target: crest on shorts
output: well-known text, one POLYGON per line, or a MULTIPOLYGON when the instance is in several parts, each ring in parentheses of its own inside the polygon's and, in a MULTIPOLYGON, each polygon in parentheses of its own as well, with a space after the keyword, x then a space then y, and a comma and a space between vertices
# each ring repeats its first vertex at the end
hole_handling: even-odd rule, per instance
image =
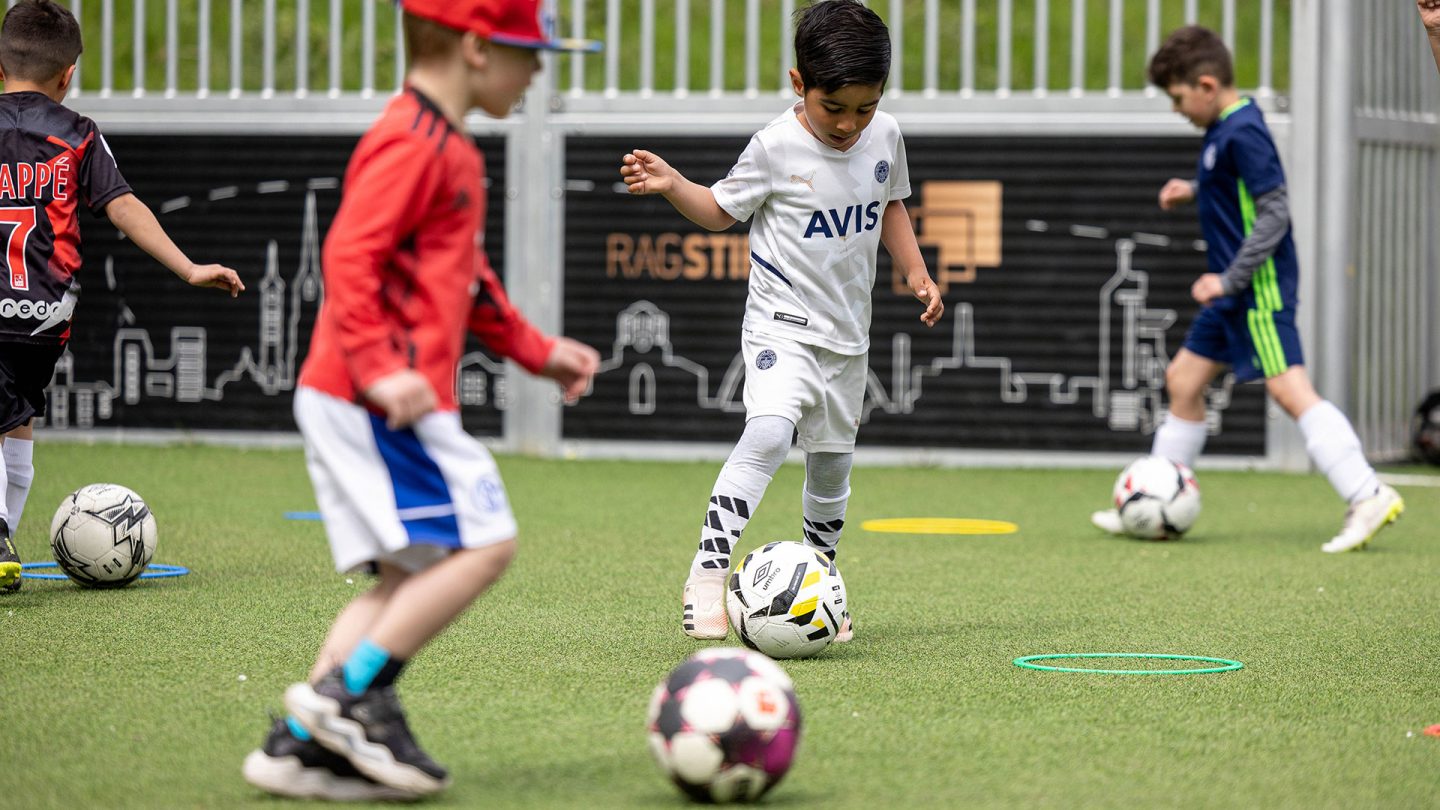
POLYGON ((883 159, 878 161, 875 167, 874 174, 875 180, 880 183, 885 183, 888 179, 890 172, 890 163, 883 159))
POLYGON ((765 370, 771 368, 775 363, 777 359, 777 355, 773 350, 765 349, 757 355, 755 363, 757 368, 761 370, 765 370))

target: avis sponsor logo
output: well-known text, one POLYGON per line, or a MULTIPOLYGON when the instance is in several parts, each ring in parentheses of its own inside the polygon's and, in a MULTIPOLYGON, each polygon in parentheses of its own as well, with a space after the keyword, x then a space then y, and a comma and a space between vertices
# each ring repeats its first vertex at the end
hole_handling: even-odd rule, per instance
POLYGON ((46 320, 58 311, 64 304, 60 303, 54 303, 42 301, 19 300, 7 298, 0 300, 0 317, 5 319, 16 318, 40 320, 46 320))
POLYGON ((867 204, 856 204, 839 210, 833 209, 813 212, 804 234, 804 239, 810 239, 818 235, 827 238, 846 237, 850 235, 858 235, 876 228, 880 220, 879 211, 880 201, 873 201, 867 204))

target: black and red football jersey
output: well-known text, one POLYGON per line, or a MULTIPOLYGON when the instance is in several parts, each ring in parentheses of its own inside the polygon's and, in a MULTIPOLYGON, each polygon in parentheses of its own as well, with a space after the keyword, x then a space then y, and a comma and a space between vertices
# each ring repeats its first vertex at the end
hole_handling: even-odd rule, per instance
POLYGON ((29 91, 0 94, 0 232, 6 240, 0 277, 0 340, 44 344, 64 343, 68 338, 79 287, 73 278, 81 265, 81 242, 77 208, 82 201, 99 216, 110 201, 131 191, 94 122, 39 93, 29 91))

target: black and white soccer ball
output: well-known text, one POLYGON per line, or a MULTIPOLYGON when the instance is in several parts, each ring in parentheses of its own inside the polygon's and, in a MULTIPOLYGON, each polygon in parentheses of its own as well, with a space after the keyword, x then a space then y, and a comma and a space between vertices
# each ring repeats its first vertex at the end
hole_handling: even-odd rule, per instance
POLYGON ((653 692, 648 713, 648 746, 659 768, 685 793, 697 801, 721 803, 755 801, 776 785, 790 768, 800 737, 801 715, 791 679, 775 662, 757 653, 734 647, 703 649, 672 670, 653 692))
POLYGON ((144 500, 132 490, 116 484, 91 484, 76 490, 63 500, 52 521, 50 535, 52 552, 61 569, 74 581, 82 586, 96 588, 122 588, 140 576, 152 559, 158 540, 156 521, 144 500))
POLYGON ((835 563, 801 542, 785 541, 770 543, 749 553, 733 571, 728 581, 726 605, 730 622, 745 645, 774 658, 795 658, 812 656, 826 648, 840 631, 848 615, 845 586, 835 563))
POLYGON ((1189 530, 1199 517, 1201 508, 1200 489, 1193 473, 1187 466, 1162 457, 1152 455, 1138 459, 1125 468, 1118 477, 1114 489, 1114 501, 1126 533, 1141 539, 1174 539, 1189 530))

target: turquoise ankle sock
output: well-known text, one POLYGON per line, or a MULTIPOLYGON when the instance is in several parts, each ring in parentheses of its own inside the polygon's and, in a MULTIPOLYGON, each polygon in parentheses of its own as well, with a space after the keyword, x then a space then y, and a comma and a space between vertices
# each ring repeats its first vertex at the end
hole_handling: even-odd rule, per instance
POLYGON ((346 689, 353 695, 358 695, 364 692, 372 683, 391 658, 390 653, 367 638, 361 640, 343 666, 343 676, 346 689))
POLYGON ((296 738, 302 741, 308 741, 312 739, 312 735, 301 725, 295 717, 291 716, 286 716, 286 723, 292 735, 296 738))

